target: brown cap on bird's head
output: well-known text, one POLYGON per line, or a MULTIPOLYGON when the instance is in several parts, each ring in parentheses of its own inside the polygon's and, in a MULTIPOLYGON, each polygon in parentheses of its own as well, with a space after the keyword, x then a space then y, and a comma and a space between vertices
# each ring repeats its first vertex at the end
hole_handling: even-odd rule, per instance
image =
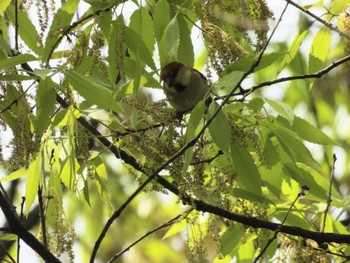
POLYGON ((173 61, 162 68, 161 73, 161 79, 164 81, 172 77, 174 78, 175 77, 177 73, 180 68, 185 68, 185 65, 179 62, 175 61, 173 61))

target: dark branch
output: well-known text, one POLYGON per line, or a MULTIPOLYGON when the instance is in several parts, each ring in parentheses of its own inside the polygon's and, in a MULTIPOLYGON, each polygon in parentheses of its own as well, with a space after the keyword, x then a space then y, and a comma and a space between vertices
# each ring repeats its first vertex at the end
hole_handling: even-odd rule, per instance
POLYGON ((11 231, 11 232, 15 234, 21 239, 44 259, 45 261, 55 263, 60 263, 60 261, 42 244, 29 232, 24 228, 14 208, 8 201, 4 193, 0 190, 0 206, 2 210, 11 231))

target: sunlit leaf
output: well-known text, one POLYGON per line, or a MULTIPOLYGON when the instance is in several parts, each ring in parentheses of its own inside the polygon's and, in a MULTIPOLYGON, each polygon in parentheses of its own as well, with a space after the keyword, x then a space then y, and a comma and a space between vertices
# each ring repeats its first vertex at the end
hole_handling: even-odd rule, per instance
MULTIPOLYGON (((216 116, 213 119, 210 125, 209 126, 209 131, 214 141, 225 153, 229 153, 230 151, 231 137, 231 128, 229 123, 225 114, 221 109, 216 116)), ((218 103, 214 101, 210 104, 208 112, 207 117, 208 120, 212 118, 213 114, 215 113, 219 106, 218 103)))
POLYGON ((271 100, 266 98, 264 100, 280 115, 288 120, 290 124, 292 124, 294 119, 294 115, 293 111, 289 105, 283 102, 275 100, 271 100))
POLYGON ((14 241, 18 239, 18 236, 15 234, 0 234, 0 240, 7 241, 14 241))
POLYGON ((345 7, 350 4, 350 0, 333 0, 330 7, 329 12, 333 14, 339 14, 344 11, 345 7))
POLYGON ((244 189, 240 188, 233 188, 231 193, 234 197, 239 198, 241 198, 245 200, 249 200, 253 202, 259 203, 259 202, 268 204, 272 204, 274 203, 267 198, 264 197, 264 196, 251 191, 248 191, 244 189))
POLYGON ((26 184, 26 192, 25 196, 26 198, 25 207, 26 215, 29 215, 28 214, 37 194, 39 183, 41 179, 43 171, 43 163, 42 154, 43 153, 39 152, 36 157, 34 161, 30 164, 28 170, 28 174, 26 184))
MULTIPOLYGON (((223 73, 223 74, 227 75, 226 74, 234 71, 238 71, 245 72, 250 69, 254 62, 258 59, 259 55, 252 55, 240 59, 233 63, 229 65, 228 66, 223 73)), ((255 69, 254 72, 256 72, 270 66, 274 63, 283 58, 285 54, 281 53, 267 53, 265 54, 264 54, 259 64, 255 69)))
POLYGON ((221 252, 224 256, 230 253, 238 247, 240 243, 242 236, 242 231, 239 225, 237 224, 233 224, 233 226, 227 229, 223 234, 221 238, 221 242, 222 244, 221 248, 221 252))
POLYGON ((31 61, 32 61, 36 60, 35 56, 34 56, 30 54, 19 54, 19 55, 4 59, 5 60, 0 60, 0 71, 6 68, 10 68, 16 65, 17 65, 31 61))
MULTIPOLYGON (((195 107, 192 111, 187 125, 186 137, 186 141, 187 143, 194 138, 201 127, 199 124, 204 115, 205 105, 204 101, 200 101, 195 107)), ((193 151, 193 147, 189 147, 191 148, 187 149, 184 155, 184 163, 182 173, 185 174, 189 166, 192 159, 193 151)))
POLYGON ((316 72, 324 67, 325 62, 328 54, 330 50, 331 38, 331 32, 328 28, 324 26, 318 32, 314 38, 310 49, 309 58, 309 72, 311 73, 316 72))
POLYGON ((53 81, 49 78, 45 78, 45 79, 40 81, 38 87, 36 95, 36 99, 37 113, 35 119, 35 123, 36 129, 35 131, 37 136, 41 137, 42 133, 44 132, 48 125, 50 120, 50 116, 55 106, 56 98, 56 92, 53 86, 54 85, 53 81))
POLYGON ((44 55, 43 58, 45 62, 48 57, 49 55, 53 50, 54 46, 57 41, 59 34, 58 36, 57 32, 62 32, 66 27, 70 25, 79 3, 79 0, 66 0, 62 5, 55 13, 55 17, 53 19, 54 23, 52 23, 49 31, 46 40, 44 51, 44 55))
POLYGON ((299 50, 299 48, 302 42, 308 34, 310 32, 307 30, 302 30, 296 35, 293 41, 289 47, 288 51, 285 55, 283 60, 280 64, 278 71, 279 74, 294 58, 298 52, 299 50))
POLYGON ((21 168, 11 173, 7 176, 6 177, 2 177, 0 178, 0 182, 9 182, 20 178, 26 175, 27 173, 27 169, 23 168, 21 168))
POLYGON ((319 144, 324 145, 337 145, 337 143, 328 136, 321 130, 312 125, 307 121, 295 115, 293 123, 290 127, 288 123, 283 121, 283 119, 278 118, 278 119, 282 125, 283 124, 288 128, 292 130, 296 133, 303 139, 310 142, 319 144))
POLYGON ((187 224, 187 221, 185 219, 181 219, 183 220, 178 221, 174 224, 171 227, 165 234, 162 239, 164 239, 163 240, 173 236, 177 234, 186 228, 187 224))
MULTIPOLYGON (((28 13, 22 10, 19 10, 18 15, 18 31, 21 38, 30 49, 37 54, 40 55, 44 52, 42 48, 38 42, 39 36, 37 30, 39 27, 35 26, 32 22, 32 20, 28 17, 28 13)), ((10 18, 13 25, 15 24, 14 6, 10 7, 12 8, 7 8, 6 13, 9 17, 10 18)))
POLYGON ((246 149, 239 146, 235 144, 231 144, 231 157, 236 170, 237 176, 237 180, 240 186, 244 187, 247 190, 253 193, 260 195, 262 194, 261 189, 262 184, 260 175, 257 168, 255 163, 250 153, 246 149))

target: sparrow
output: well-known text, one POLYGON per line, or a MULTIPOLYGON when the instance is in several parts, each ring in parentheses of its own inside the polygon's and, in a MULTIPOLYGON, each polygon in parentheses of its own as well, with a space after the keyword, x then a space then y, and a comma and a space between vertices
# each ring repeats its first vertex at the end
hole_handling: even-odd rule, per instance
POLYGON ((170 105, 178 112, 183 114, 188 112, 194 108, 198 102, 202 100, 205 96, 208 91, 209 87, 208 82, 206 78, 202 73, 195 69, 187 67, 183 64, 177 61, 173 61, 162 68, 161 73, 161 79, 163 82, 163 90, 167 98, 170 105))

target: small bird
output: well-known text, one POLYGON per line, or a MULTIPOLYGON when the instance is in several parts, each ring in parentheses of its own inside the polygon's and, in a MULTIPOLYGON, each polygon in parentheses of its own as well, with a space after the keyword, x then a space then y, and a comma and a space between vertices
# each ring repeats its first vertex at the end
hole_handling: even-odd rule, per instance
POLYGON ((165 94, 171 106, 177 111, 182 114, 187 112, 193 109, 198 102, 204 98, 209 89, 208 82, 206 78, 202 73, 195 69, 186 67, 185 65, 177 61, 173 61, 162 68, 161 73, 161 78, 164 83, 163 88, 165 94))

